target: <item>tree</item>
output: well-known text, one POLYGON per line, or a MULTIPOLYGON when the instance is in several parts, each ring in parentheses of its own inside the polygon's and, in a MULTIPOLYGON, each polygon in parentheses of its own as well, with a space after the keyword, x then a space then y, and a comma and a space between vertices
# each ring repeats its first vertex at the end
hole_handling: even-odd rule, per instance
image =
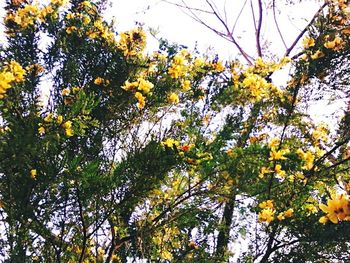
POLYGON ((106 1, 52 0, 46 5, 24 0, 6 1, 6 43, 1 49, 0 94, 1 140, 0 152, 1 234, 2 257, 5 262, 120 262, 143 260, 159 262, 227 262, 232 255, 233 242, 249 235, 250 251, 238 257, 243 262, 287 261, 335 259, 347 256, 347 226, 350 215, 348 194, 349 166, 349 111, 348 107, 333 130, 325 124, 316 125, 303 109, 309 100, 329 94, 347 99, 348 87, 343 77, 348 75, 348 4, 343 1, 325 3, 298 39, 307 32, 302 53, 290 58, 269 59, 263 56, 262 46, 255 59, 242 52, 245 61, 222 61, 217 58, 188 51, 185 47, 160 40, 159 52, 145 54, 146 36, 141 27, 117 34, 113 26, 101 18, 106 1), (274 86, 271 75, 288 65, 292 65, 291 75, 284 87, 274 86), (331 231, 337 231, 335 237, 330 238, 331 231), (47 97, 42 93, 49 90, 47 97))

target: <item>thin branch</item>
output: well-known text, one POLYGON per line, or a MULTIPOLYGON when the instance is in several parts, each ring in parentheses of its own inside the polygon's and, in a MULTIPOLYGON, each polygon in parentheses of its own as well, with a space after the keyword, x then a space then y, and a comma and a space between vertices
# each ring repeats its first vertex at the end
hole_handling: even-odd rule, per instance
POLYGON ((300 33, 296 38, 290 47, 286 50, 285 55, 286 56, 288 56, 297 44, 302 37, 306 32, 309 27, 313 24, 317 17, 320 13, 327 5, 327 3, 324 3, 315 14, 311 20, 308 24, 300 33))
POLYGON ((213 12, 215 17, 219 20, 224 27, 227 33, 226 34, 234 45, 235 45, 240 52, 250 65, 251 63, 252 65, 251 59, 252 59, 242 48, 235 39, 229 29, 228 26, 218 13, 216 11, 212 4, 207 0, 206 1, 208 5, 209 5, 213 12))
POLYGON ((238 21, 241 16, 246 5, 248 0, 244 0, 246 1, 244 2, 242 7, 239 12, 237 17, 233 25, 233 26, 231 31, 232 35, 237 25, 238 21))
POLYGON ((166 2, 165 3, 173 5, 180 8, 181 9, 188 9, 194 11, 196 11, 208 14, 214 14, 210 11, 209 11, 202 9, 193 7, 189 7, 188 5, 184 3, 184 5, 183 5, 176 3, 166 0, 162 0, 162 2, 166 2))
POLYGON ((276 27, 279 35, 282 41, 284 46, 287 49, 288 48, 281 31, 277 20, 276 9, 276 2, 277 1, 273 0, 272 6, 273 12, 273 16, 276 27))
POLYGON ((261 31, 263 16, 262 0, 258 0, 259 11, 259 15, 258 26, 256 32, 256 42, 258 54, 259 57, 262 57, 262 52, 260 39, 261 31))
POLYGON ((253 5, 252 0, 250 2, 250 3, 253 20, 254 26, 255 31, 257 31, 256 19, 253 5))

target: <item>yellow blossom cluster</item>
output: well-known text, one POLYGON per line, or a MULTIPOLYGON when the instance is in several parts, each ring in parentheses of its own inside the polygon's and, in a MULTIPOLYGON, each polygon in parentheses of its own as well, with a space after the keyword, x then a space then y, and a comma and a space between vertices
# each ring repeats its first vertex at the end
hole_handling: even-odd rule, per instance
POLYGON ((40 123, 39 125, 38 132, 41 136, 45 134, 46 132, 46 130, 44 126, 51 123, 55 120, 55 122, 56 124, 61 126, 64 130, 65 135, 68 137, 70 137, 74 135, 74 133, 72 125, 72 121, 67 121, 63 123, 63 117, 62 115, 58 115, 56 118, 52 113, 47 113, 43 119, 44 123, 40 123))
POLYGON ((40 13, 39 8, 37 5, 26 5, 22 8, 18 8, 18 10, 14 13, 8 13, 5 19, 5 21, 12 21, 22 28, 26 28, 34 25, 38 17, 39 13, 40 13))
POLYGON ((272 61, 265 61, 260 57, 258 57, 255 61, 255 63, 253 67, 249 67, 247 70, 247 72, 258 72, 259 74, 266 75, 266 74, 274 72, 280 69, 289 63, 292 60, 288 57, 282 57, 278 62, 272 61))
POLYGON ((315 46, 315 42, 314 38, 313 38, 309 36, 306 36, 308 37, 304 38, 302 42, 303 46, 305 49, 315 46))
POLYGON ((137 105, 138 108, 141 109, 145 107, 145 97, 141 94, 143 93, 137 92, 135 94, 135 98, 136 98, 138 102, 137 105))
POLYGON ((296 153, 298 154, 300 158, 304 161, 305 165, 301 168, 308 170, 312 169, 312 168, 314 165, 315 156, 314 153, 309 150, 305 152, 301 149, 298 149, 296 153))
POLYGON ((37 174, 37 170, 36 169, 32 169, 30 172, 30 176, 32 179, 36 179, 37 174))
POLYGON ((5 95, 7 90, 11 88, 11 85, 15 82, 19 83, 20 82, 24 81, 24 77, 26 73, 26 72, 19 63, 15 61, 11 61, 10 63, 6 64, 4 68, 0 71, 0 99, 4 98, 5 95))
MULTIPOLYGON (((273 221, 275 216, 276 210, 275 208, 272 200, 266 200, 259 204, 259 208, 263 209, 259 212, 258 217, 259 222, 265 222, 269 223, 273 221)), ((281 212, 277 215, 277 219, 280 221, 284 220, 293 216, 294 212, 295 211, 291 208, 281 212)))
POLYGON ((316 128, 312 133, 312 138, 315 144, 317 145, 321 142, 327 142, 328 140, 328 136, 329 132, 328 127, 326 123, 319 123, 316 128))
POLYGON ((119 40, 117 44, 118 48, 123 51, 124 55, 124 56, 131 57, 140 55, 143 50, 145 49, 146 43, 146 35, 144 31, 140 28, 137 28, 131 31, 123 32, 119 35, 119 40))
POLYGON ((180 145, 179 141, 177 141, 171 138, 167 138, 166 140, 161 143, 163 145, 169 148, 173 148, 175 145, 176 147, 180 145))
POLYGON ((180 103, 179 102, 179 98, 177 94, 175 93, 171 93, 168 97, 168 99, 169 103, 174 104, 180 103))
POLYGON ((68 3, 68 0, 51 0, 50 4, 46 6, 41 7, 37 4, 27 4, 22 7, 17 9, 15 13, 11 11, 6 15, 5 20, 7 22, 13 22, 18 25, 21 29, 25 29, 31 26, 34 26, 36 22, 40 20, 40 21, 44 22, 47 17, 51 16, 55 18, 59 18, 58 17, 57 9, 62 6, 68 3))
POLYGON ((324 46, 325 48, 335 50, 333 51, 338 51, 344 48, 345 44, 343 40, 339 37, 337 36, 332 39, 329 35, 326 35, 325 37, 325 41, 324 46))
POLYGON ((169 75, 173 78, 176 79, 185 76, 189 70, 189 63, 188 59, 190 56, 187 50, 185 49, 183 49, 173 57, 171 65, 169 69, 168 70, 169 75))
POLYGON ((231 73, 234 91, 235 91, 235 97, 239 99, 237 100, 243 104, 244 104, 248 101, 253 103, 258 102, 264 99, 268 99, 274 97, 282 97, 283 93, 281 89, 269 82, 267 76, 271 73, 278 70, 291 61, 286 57, 282 58, 279 62, 266 62, 260 57, 256 60, 254 65, 247 68, 238 63, 233 63, 231 66, 231 73))
POLYGON ((281 221, 287 218, 289 218, 293 216, 294 212, 295 211, 291 208, 290 208, 285 211, 279 213, 277 217, 278 220, 281 221))
MULTIPOLYGON (((115 34, 115 33, 111 31, 108 27, 104 25, 103 21, 99 19, 93 23, 93 27, 89 30, 86 33, 87 37, 91 39, 96 39, 96 38, 105 40, 109 43, 114 44, 116 43, 115 34)), ((91 22, 85 19, 85 23, 89 23, 91 22)), ((83 22, 84 24, 84 19, 83 22)))
POLYGON ((274 216, 276 211, 272 200, 268 200, 259 204, 259 208, 260 208, 263 210, 259 212, 258 217, 259 222, 265 222, 269 223, 274 220, 274 216))
POLYGON ((90 24, 91 20, 90 16, 86 15, 87 14, 77 13, 69 13, 66 15, 66 19, 69 20, 77 20, 81 21, 84 26, 86 26, 90 24))
POLYGON ((290 150, 288 149, 279 149, 280 141, 278 138, 272 138, 269 143, 270 151, 270 155, 269 160, 272 161, 281 160, 285 160, 288 158, 284 156, 289 153, 290 153, 290 150))
POLYGON ((145 104, 145 98, 143 94, 147 94, 150 93, 154 86, 150 81, 144 79, 144 78, 141 77, 137 79, 137 81, 130 82, 127 80, 121 88, 127 91, 132 91, 137 89, 138 90, 135 94, 135 98, 138 100, 137 107, 140 109, 144 108, 145 104))
POLYGON ((320 204, 319 207, 326 215, 321 217, 319 220, 320 223, 325 224, 329 221, 330 221, 335 224, 336 224, 340 221, 349 221, 350 219, 350 205, 348 196, 344 194, 333 194, 331 198, 327 201, 327 205, 324 204, 320 204))
POLYGON ((65 135, 68 137, 74 136, 73 135, 74 133, 72 127, 72 123, 71 121, 67 121, 63 123, 62 126, 62 127, 65 131, 65 135))
POLYGON ((94 81, 94 84, 99 85, 107 85, 111 82, 110 81, 101 77, 97 77, 94 81))

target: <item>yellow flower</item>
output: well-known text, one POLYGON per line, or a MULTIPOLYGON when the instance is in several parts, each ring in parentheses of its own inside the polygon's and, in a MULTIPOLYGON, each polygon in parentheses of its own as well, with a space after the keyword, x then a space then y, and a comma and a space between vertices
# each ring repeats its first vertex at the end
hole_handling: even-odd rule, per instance
POLYGON ((321 58, 325 56, 325 55, 322 51, 318 50, 313 54, 311 55, 311 59, 315 60, 321 58))
POLYGON ((284 213, 282 212, 278 214, 277 218, 280 222, 281 221, 285 219, 284 213))
POLYGON ((37 170, 36 169, 32 169, 30 172, 30 176, 32 179, 36 179, 37 174, 37 170))
POLYGON ((26 73, 26 72, 19 63, 13 60, 12 60, 8 66, 14 77, 16 82, 22 82, 24 80, 24 76, 26 73))
POLYGON ((327 36, 325 38, 327 42, 324 43, 324 47, 328 48, 326 49, 331 49, 335 51, 341 50, 343 47, 344 41, 339 37, 335 37, 333 41, 329 41, 327 40, 331 37, 327 36))
POLYGON ((103 84, 105 81, 103 78, 99 77, 98 77, 94 80, 94 84, 99 85, 103 84))
POLYGON ((169 104, 170 103, 175 104, 179 103, 179 98, 177 94, 175 93, 171 93, 168 97, 169 104))
POLYGON ((141 109, 145 107, 145 99, 143 95, 139 92, 137 92, 135 93, 135 97, 138 101, 137 106, 140 110, 141 109))
POLYGON ((52 121, 52 113, 48 113, 44 119, 44 121, 48 123, 52 121))
POLYGON ((70 20, 75 18, 76 16, 76 14, 74 13, 69 13, 66 15, 66 19, 70 20))
POLYGON ((282 178, 284 178, 286 176, 286 172, 283 170, 282 169, 281 165, 279 164, 278 163, 275 167, 275 171, 277 175, 277 177, 282 178))
POLYGON ((188 80, 182 80, 181 83, 181 87, 184 92, 186 92, 190 90, 191 88, 190 89, 191 82, 188 80))
POLYGON ((132 90, 138 87, 138 82, 131 82, 127 81, 123 84, 125 85, 121 87, 123 89, 127 91, 132 90))
POLYGON ((216 62, 218 63, 213 63, 211 66, 213 67, 215 71, 220 72, 224 71, 225 69, 225 68, 222 63, 221 61, 216 62))
POLYGON ((323 216, 319 219, 319 223, 324 224, 326 224, 329 220, 327 216, 323 216))
POLYGON ((284 216, 288 218, 292 217, 294 213, 294 210, 291 208, 290 208, 284 212, 284 216))
POLYGON ((72 125, 72 122, 70 121, 66 121, 63 125, 62 123, 62 128, 67 129, 71 129, 72 125))
POLYGON ((268 208, 272 209, 274 208, 273 201, 271 200, 266 200, 259 204, 259 207, 262 209, 268 208))
POLYGON ((63 117, 64 116, 60 115, 58 116, 57 117, 56 122, 59 126, 63 121, 63 117))
POLYGON ((119 41, 117 44, 118 48, 123 51, 125 57, 126 56, 135 56, 139 54, 143 51, 146 45, 146 35, 144 31, 140 28, 139 28, 126 32, 124 32, 120 33, 119 37, 120 37, 119 41))
POLYGON ((74 135, 73 130, 71 128, 67 128, 66 130, 65 128, 65 135, 68 137, 70 137, 74 135))
POLYGON ((83 17, 83 21, 82 19, 84 25, 86 26, 87 25, 91 22, 91 20, 89 16, 84 15, 83 17))
POLYGON ((85 1, 81 3, 81 5, 87 8, 92 8, 92 6, 90 2, 89 1, 85 1))
POLYGON ((171 261, 173 257, 171 253, 167 250, 162 250, 160 254, 160 258, 163 259, 171 261))
POLYGON ((181 52, 181 50, 179 53, 175 55, 172 61, 172 63, 169 69, 168 68, 168 73, 171 77, 176 79, 177 78, 184 76, 187 72, 188 69, 186 56, 185 52, 181 52))
POLYGON ((38 132, 40 135, 44 135, 45 133, 45 128, 41 126, 41 127, 38 128, 38 132))
POLYGON ((308 37, 305 38, 302 42, 304 48, 306 49, 315 45, 315 40, 312 38, 308 36, 308 37))
POLYGON ((285 160, 288 158, 284 156, 284 155, 290 152, 288 151, 290 150, 282 150, 284 149, 277 151, 276 152, 273 148, 271 152, 270 150, 270 156, 269 160, 271 161, 272 160, 285 160))
POLYGON ((50 6, 45 6, 41 11, 39 15, 39 18, 40 16, 41 20, 44 20, 44 18, 47 18, 45 17, 53 13, 54 12, 54 8, 53 10, 52 6, 48 5, 50 6))
POLYGON ((179 146, 179 142, 173 139, 169 138, 167 139, 161 143, 163 145, 169 148, 173 148, 173 146, 177 146, 175 147, 179 146))
POLYGON ((264 167, 261 167, 258 177, 259 175, 259 178, 263 178, 265 175, 265 174, 273 172, 273 171, 268 168, 264 167))
POLYGON ((267 209, 263 209, 258 215, 258 218, 259 222, 265 222, 269 223, 274 220, 274 217, 275 211, 270 208, 265 208, 267 209))
POLYGON ((142 79, 144 78, 139 78, 138 81, 138 90, 142 91, 146 94, 150 92, 150 90, 155 86, 150 82, 149 81, 142 79))
POLYGON ((70 93, 70 89, 66 88, 64 88, 61 93, 63 97, 64 96, 68 96, 70 93))
POLYGON ((77 30, 78 29, 74 26, 69 26, 71 27, 67 27, 66 30, 67 34, 70 34, 77 30))
POLYGON ((337 224, 339 221, 348 220, 350 215, 349 202, 345 195, 341 194, 342 195, 336 195, 332 196, 332 199, 327 200, 327 205, 323 204, 320 204, 319 207, 322 211, 326 213, 326 216, 332 223, 337 224))
POLYGON ((268 142, 269 147, 273 149, 277 147, 277 145, 278 147, 280 143, 280 139, 278 138, 275 138, 271 139, 269 143, 268 142))

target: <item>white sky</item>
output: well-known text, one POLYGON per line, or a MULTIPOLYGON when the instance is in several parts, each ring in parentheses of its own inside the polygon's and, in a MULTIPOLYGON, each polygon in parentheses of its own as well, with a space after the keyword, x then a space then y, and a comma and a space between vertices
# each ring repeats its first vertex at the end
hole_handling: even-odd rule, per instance
MULTIPOLYGON (((149 27, 158 29, 159 35, 169 40, 193 47, 195 42, 198 42, 200 50, 204 51, 211 45, 222 58, 234 58, 237 54, 233 44, 219 37, 208 29, 196 22, 177 7, 166 3, 160 0, 112 0, 112 8, 108 10, 107 17, 115 16, 117 23, 117 28, 121 31, 129 29, 135 25, 135 21, 144 23, 146 28, 149 27)), ((291 44, 310 18, 314 15, 318 8, 318 4, 310 0, 304 0, 302 4, 290 7, 284 6, 285 0, 277 0, 278 6, 283 11, 277 16, 287 45, 291 44)), ((255 49, 255 37, 249 0, 237 24, 235 34, 242 46, 247 49, 249 54, 256 56, 255 49)), ((271 13, 267 17, 265 13, 264 16, 269 22, 264 24, 262 33, 269 39, 270 43, 268 47, 274 50, 277 54, 282 55, 285 50, 273 23, 271 13)), ((216 0, 217 5, 222 14, 224 9, 224 3, 226 3, 227 17, 228 22, 232 26, 245 0, 236 0, 230 1, 216 0)), ((193 7, 207 9, 209 9, 204 0, 187 0, 186 2, 193 7)), ((211 16, 204 16, 205 20, 216 28, 220 28, 220 24, 211 16)), ((179 3, 182 1, 176 0, 172 1, 179 3)))

